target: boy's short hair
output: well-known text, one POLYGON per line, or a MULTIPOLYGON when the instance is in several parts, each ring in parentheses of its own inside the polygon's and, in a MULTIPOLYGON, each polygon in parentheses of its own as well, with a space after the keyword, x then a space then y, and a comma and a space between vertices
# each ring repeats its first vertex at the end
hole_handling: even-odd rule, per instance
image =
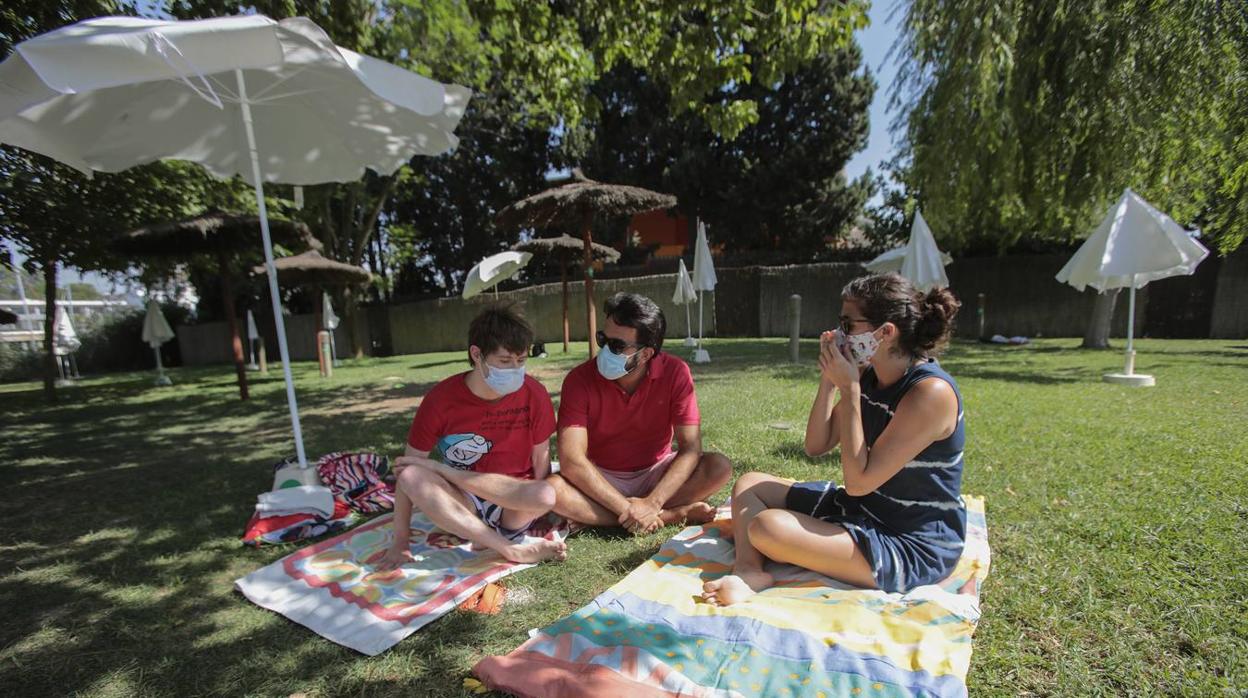
MULTIPOLYGON (((526 354, 534 339, 534 330, 514 303, 503 303, 489 306, 482 310, 470 323, 468 331, 468 345, 479 347, 484 357, 501 348, 516 354, 526 354)), ((471 365, 471 354, 469 360, 471 365)))

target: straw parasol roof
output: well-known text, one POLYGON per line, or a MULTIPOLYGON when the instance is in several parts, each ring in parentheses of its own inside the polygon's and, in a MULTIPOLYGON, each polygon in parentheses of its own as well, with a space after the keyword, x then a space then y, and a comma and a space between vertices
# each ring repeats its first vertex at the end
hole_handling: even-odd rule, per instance
POLYGON ((495 217, 496 225, 507 228, 525 227, 544 228, 562 226, 577 230, 581 226, 585 213, 616 215, 626 215, 673 207, 678 203, 676 197, 633 186, 603 183, 587 178, 579 169, 575 169, 567 182, 516 202, 501 210, 495 217))
MULTIPOLYGON (((279 279, 284 285, 347 286, 365 284, 371 280, 371 274, 364 268, 325 258, 317 250, 309 250, 300 254, 276 259, 274 265, 279 279)), ((253 274, 259 275, 265 273, 264 265, 260 265, 253 268, 253 274)))
MULTIPOLYGON (((512 250, 529 252, 536 255, 575 254, 583 251, 583 240, 564 234, 557 237, 547 238, 537 238, 517 243, 511 246, 512 250)), ((610 264, 618 261, 620 253, 612 247, 597 243, 592 243, 593 258, 610 264)))
MULTIPOLYGON (((254 248, 258 250, 261 237, 260 220, 257 216, 222 213, 209 213, 194 218, 142 227, 124 234, 116 243, 116 247, 124 253, 145 256, 185 256, 198 253, 241 250, 254 248)), ((315 239, 305 224, 288 220, 270 219, 270 233, 274 242, 287 246, 320 249, 322 244, 315 239)))
MULTIPOLYGON (((124 254, 138 256, 185 258, 199 254, 213 254, 217 260, 222 286, 222 301, 230 337, 230 350, 234 360, 241 400, 247 400, 249 395, 242 346, 234 304, 235 299, 232 284, 231 253, 249 249, 261 250, 261 222, 257 216, 212 212, 194 218, 151 225, 128 232, 114 242, 114 247, 124 254)), ((270 233, 274 242, 287 246, 321 248, 305 224, 281 219, 270 219, 270 233)))
MULTIPOLYGON (((501 210, 495 217, 495 224, 501 227, 529 227, 536 228, 559 227, 580 231, 582 250, 587 324, 590 358, 595 355, 596 315, 593 298, 593 281, 591 267, 594 256, 592 241, 592 225, 595 214, 627 215, 674 207, 677 203, 676 197, 632 186, 601 183, 588 178, 578 169, 574 169, 571 177, 567 182, 514 203, 501 210)), ((565 309, 564 318, 565 352, 568 340, 568 323, 566 313, 566 280, 565 276, 565 309)))

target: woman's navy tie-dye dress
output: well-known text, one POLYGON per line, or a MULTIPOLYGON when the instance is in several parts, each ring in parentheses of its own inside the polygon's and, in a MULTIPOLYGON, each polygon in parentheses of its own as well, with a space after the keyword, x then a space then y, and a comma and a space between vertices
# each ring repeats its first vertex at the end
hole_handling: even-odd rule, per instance
POLYGON ((958 402, 957 427, 948 438, 932 443, 877 490, 855 498, 831 481, 795 483, 787 495, 786 508, 844 526, 872 566, 878 588, 890 592, 902 592, 943 579, 955 568, 965 542, 966 514, 960 493, 965 438, 963 404, 956 383, 933 358, 911 368, 901 379, 888 387, 879 387, 873 367, 869 367, 861 377, 861 411, 866 446, 870 448, 884 431, 906 393, 921 380, 934 377, 945 381, 954 389, 958 402))

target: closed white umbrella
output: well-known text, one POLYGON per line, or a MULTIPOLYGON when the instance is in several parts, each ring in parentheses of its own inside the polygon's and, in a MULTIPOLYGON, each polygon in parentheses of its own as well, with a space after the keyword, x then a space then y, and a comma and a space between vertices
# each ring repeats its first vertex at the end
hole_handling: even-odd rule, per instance
POLYGON ((1191 275, 1208 254, 1208 250, 1170 218, 1127 188, 1117 202, 1111 207, 1098 227, 1057 274, 1055 279, 1069 284, 1081 291, 1090 286, 1101 292, 1118 288, 1129 288, 1128 335, 1124 372, 1120 374, 1105 374, 1104 379, 1109 382, 1141 386, 1155 385, 1153 376, 1134 373, 1134 333, 1135 291, 1151 281, 1178 275, 1191 275))
POLYGON ((530 252, 506 251, 485 258, 470 270, 465 281, 462 297, 466 299, 471 298, 496 286, 503 281, 512 277, 528 264, 533 256, 530 252))
POLYGON ((336 314, 332 306, 330 297, 328 293, 323 292, 322 321, 323 329, 329 332, 330 342, 331 362, 334 366, 338 366, 339 362, 336 356, 336 344, 335 331, 340 324, 340 319, 336 314))
POLYGON ((249 368, 255 370, 259 368, 256 362, 255 353, 255 343, 260 337, 252 310, 248 308, 246 318, 248 343, 249 361, 249 368))
POLYGON ((709 352, 702 348, 703 330, 703 291, 713 291, 717 283, 717 278, 714 267, 704 222, 699 220, 697 228, 697 236, 695 247, 694 267, 692 283, 698 294, 699 316, 699 329, 698 346, 694 356, 695 363, 708 363, 710 359, 709 352))
POLYGON ((153 348, 156 358, 156 365, 158 374, 155 381, 155 385, 170 385, 171 381, 164 372, 162 360, 160 353, 160 346, 175 337, 174 332, 163 315, 158 303, 153 300, 148 300, 141 336, 143 341, 153 348))
POLYGON ((456 146, 454 131, 471 93, 464 87, 444 85, 384 62, 335 46, 323 30, 304 17, 275 21, 259 14, 182 22, 124 17, 105 17, 84 21, 22 42, 0 66, 0 142, 39 152, 84 171, 115 171, 165 158, 195 161, 221 178, 239 175, 254 185, 294 438, 300 466, 306 463, 271 246, 263 182, 306 184, 358 180, 367 168, 389 175, 415 155, 437 155, 456 146))
POLYGON ((58 306, 54 328, 54 354, 58 356, 66 356, 78 350, 81 346, 81 341, 77 335, 69 314, 64 306, 58 306))
POLYGON ((933 235, 920 211, 916 210, 910 238, 906 246, 899 273, 921 291, 947 287, 948 280, 944 270, 945 259, 937 246, 933 235))
POLYGON ((684 346, 694 346, 696 343, 691 334, 691 311, 690 306, 698 296, 683 260, 680 259, 677 274, 677 284, 672 299, 674 303, 685 306, 686 312, 686 323, 687 335, 684 346))
MULTIPOLYGON (((867 270, 874 273, 901 272, 902 266, 908 246, 908 244, 888 250, 867 262, 863 265, 867 270)), ((940 254, 942 264, 946 266, 952 262, 952 257, 943 251, 940 254)))

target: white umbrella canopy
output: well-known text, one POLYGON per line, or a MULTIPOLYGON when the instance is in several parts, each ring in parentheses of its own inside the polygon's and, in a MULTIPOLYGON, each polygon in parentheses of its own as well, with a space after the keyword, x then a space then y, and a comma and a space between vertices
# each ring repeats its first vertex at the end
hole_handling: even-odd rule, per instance
POLYGON ((674 303, 686 306, 686 320, 687 336, 685 342, 685 346, 693 346, 695 343, 691 335, 691 323, 690 306, 698 296, 683 259, 680 259, 677 274, 677 284, 672 299, 674 303))
POLYGON ((506 251, 485 258, 470 270, 465 281, 462 297, 466 299, 471 298, 495 286, 503 281, 512 277, 528 264, 533 256, 530 252, 506 251))
POLYGON ((305 17, 277 21, 258 15, 183 21, 106 17, 88 20, 21 42, 0 69, 0 141, 42 153, 85 172, 114 172, 163 158, 195 161, 220 178, 239 175, 254 185, 242 110, 246 102, 261 157, 261 179, 266 182, 309 184, 360 179, 366 168, 391 173, 415 155, 436 155, 451 149, 457 141, 453 133, 471 94, 466 88, 437 82, 376 59, 335 46, 323 30, 305 17))
POLYGON ((1094 233, 1088 238, 1056 276, 1057 280, 1068 283, 1080 291, 1089 286, 1101 291, 1117 288, 1141 288, 1151 281, 1172 276, 1193 274, 1197 265, 1207 257, 1209 251, 1168 216, 1159 211, 1128 188, 1110 209, 1094 233))
POLYGON ((1191 236, 1170 217, 1159 211, 1128 188, 1110 209, 1098 227, 1057 274, 1055 279, 1069 284, 1081 291, 1090 286, 1101 292, 1117 288, 1130 288, 1128 316, 1128 338, 1124 373, 1104 375, 1105 381, 1138 386, 1149 386, 1155 383, 1152 376, 1134 373, 1134 350, 1133 346, 1135 303, 1135 291, 1151 281, 1178 275, 1191 275, 1208 254, 1208 250, 1191 236))
POLYGON ((164 343, 174 338, 175 334, 165 318, 157 302, 149 299, 142 329, 142 340, 151 346, 155 354, 157 371, 156 385, 170 385, 171 381, 164 373, 162 360, 159 347, 164 343))
POLYGON ((717 283, 717 279, 711 254, 704 221, 698 221, 697 236, 695 247, 694 268, 692 282, 694 287, 698 292, 699 318, 699 327, 698 348, 695 352, 693 360, 697 363, 706 363, 710 361, 709 352, 702 347, 703 329, 703 291, 713 291, 717 283))
POLYGON ((456 146, 453 131, 465 110, 471 91, 455 85, 444 85, 389 64, 334 45, 325 32, 304 17, 275 21, 259 14, 182 22, 128 17, 104 17, 77 23, 20 43, 0 67, 0 142, 41 153, 84 171, 116 171, 166 158, 197 162, 218 177, 239 175, 254 185, 295 446, 300 466, 307 467, 294 389, 263 191, 264 181, 297 185, 356 180, 368 169, 389 175, 415 155, 438 155, 456 146))

